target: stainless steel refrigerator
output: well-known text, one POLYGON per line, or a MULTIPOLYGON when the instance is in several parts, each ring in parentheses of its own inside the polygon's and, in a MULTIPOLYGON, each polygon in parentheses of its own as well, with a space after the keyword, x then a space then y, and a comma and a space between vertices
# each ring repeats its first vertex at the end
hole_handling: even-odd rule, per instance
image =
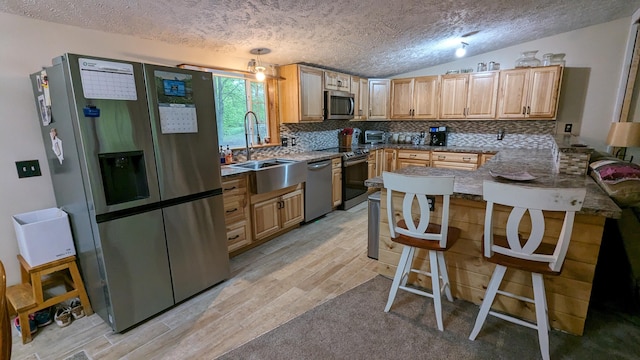
POLYGON ((53 59, 53 66, 31 75, 42 134, 58 206, 69 214, 80 267, 93 308, 116 331, 122 331, 229 277, 230 271, 226 242, 216 124, 211 73, 71 54, 53 59))

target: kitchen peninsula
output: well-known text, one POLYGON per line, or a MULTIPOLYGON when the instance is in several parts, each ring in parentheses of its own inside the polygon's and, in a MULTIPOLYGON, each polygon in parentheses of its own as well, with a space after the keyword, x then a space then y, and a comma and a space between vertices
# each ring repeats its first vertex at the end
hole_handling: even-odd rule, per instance
MULTIPOLYGON (((621 210, 589 176, 562 173, 557 166, 558 152, 551 150, 513 149, 501 149, 491 160, 474 171, 412 166, 397 170, 398 173, 418 175, 455 175, 454 193, 451 198, 450 225, 462 229, 460 240, 445 254, 454 297, 480 304, 482 300, 494 266, 483 259, 482 242, 484 225, 485 203, 482 199, 482 184, 484 180, 501 181, 491 176, 490 170, 505 173, 526 171, 537 178, 521 184, 543 187, 587 187, 587 194, 582 210, 577 213, 570 245, 561 275, 554 277, 545 277, 550 324, 554 328, 581 335, 584 328, 598 255, 603 235, 605 218, 620 218, 621 210)), ((393 278, 402 247, 391 241, 387 221, 386 193, 381 176, 369 179, 365 184, 371 188, 382 188, 381 205, 378 272, 386 277, 393 278)), ((494 304, 494 309, 532 320, 536 319, 533 304, 518 300, 501 297, 494 304)), ((531 280, 529 274, 508 269, 502 288, 532 298, 531 280)), ((545 217, 550 235, 558 235, 562 220, 558 215, 546 213, 545 217)), ((430 289, 430 279, 421 275, 410 277, 409 283, 430 289)), ((423 270, 429 270, 428 258, 424 252, 418 252, 416 261, 423 262, 420 266, 423 270)), ((437 198, 435 206, 435 218, 439 216, 441 200, 437 198)), ((529 226, 524 220, 520 231, 527 235, 529 226)), ((456 151, 483 151, 479 149, 456 149, 456 151)), ((445 327, 448 315, 444 313, 445 327)), ((508 216, 506 210, 501 216, 508 216)))

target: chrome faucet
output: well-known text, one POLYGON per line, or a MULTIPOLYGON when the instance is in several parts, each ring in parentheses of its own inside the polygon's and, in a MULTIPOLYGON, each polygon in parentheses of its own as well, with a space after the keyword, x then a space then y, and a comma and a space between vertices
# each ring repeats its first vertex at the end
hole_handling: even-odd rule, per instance
POLYGON ((245 136, 246 154, 246 159, 247 161, 251 160, 250 145, 249 137, 250 133, 249 128, 249 115, 253 115, 255 122, 257 139, 257 143, 260 144, 261 140, 259 132, 259 125, 257 115, 252 111, 247 111, 244 116, 245 136))

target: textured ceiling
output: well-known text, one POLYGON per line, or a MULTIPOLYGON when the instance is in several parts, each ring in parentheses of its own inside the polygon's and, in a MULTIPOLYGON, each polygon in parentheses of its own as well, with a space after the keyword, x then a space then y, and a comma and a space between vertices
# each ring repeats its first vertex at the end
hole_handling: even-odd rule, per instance
POLYGON ((448 62, 454 61, 453 49, 459 44, 460 36, 475 31, 479 32, 466 38, 468 55, 476 55, 552 35, 629 16, 640 7, 640 0, 398 0, 248 0, 186 0, 0 0, 0 11, 41 20, 195 47, 206 48, 222 55, 249 58, 251 48, 269 48, 273 52, 262 57, 263 62, 276 64, 305 63, 367 77, 385 77, 448 62))

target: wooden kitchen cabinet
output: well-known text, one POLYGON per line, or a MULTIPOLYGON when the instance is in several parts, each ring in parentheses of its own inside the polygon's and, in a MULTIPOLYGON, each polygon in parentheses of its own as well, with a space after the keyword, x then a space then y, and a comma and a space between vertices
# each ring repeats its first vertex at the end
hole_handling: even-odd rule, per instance
POLYGON ((384 149, 383 152, 383 166, 382 171, 387 171, 391 172, 396 170, 396 162, 397 150, 395 149, 384 149))
POLYGON ((476 170, 478 166, 478 153, 472 153, 446 152, 432 151, 431 162, 433 167, 436 168, 461 169, 462 170, 476 170))
POLYGON ((342 204, 342 163, 341 158, 332 159, 332 207, 335 208, 342 204))
POLYGON ((351 93, 354 94, 354 120, 366 120, 368 117, 369 100, 368 91, 368 79, 351 76, 351 93))
POLYGON ((395 79, 391 80, 391 119, 436 119, 438 116, 438 107, 440 76, 426 76, 422 77, 399 79, 395 79))
POLYGON ((265 194, 254 195, 252 198, 253 234, 256 241, 266 238, 290 227, 296 226, 304 220, 304 197, 302 187, 300 183, 299 185, 265 194))
POLYGON ((331 71, 324 71, 324 86, 326 90, 336 90, 350 92, 351 90, 351 76, 349 75, 331 71))
POLYGON ((552 120, 556 118, 561 81, 563 69, 560 65, 529 68, 521 68, 510 70, 504 70, 500 72, 500 79, 498 109, 498 119, 547 119, 552 120))
POLYGON ((279 80, 279 99, 280 121, 284 123, 319 122, 324 120, 324 83, 323 85, 324 73, 322 70, 297 64, 280 66, 280 76, 285 79, 279 80))
POLYGON ((248 203, 249 204, 247 185, 247 175, 242 174, 223 178, 222 184, 227 242, 227 246, 230 253, 251 244, 252 240, 248 203))
POLYGON ((382 175, 384 158, 384 149, 377 149, 375 150, 371 150, 369 153, 367 161, 368 161, 368 178, 371 178, 382 175))
POLYGON ((480 155, 478 166, 479 167, 483 165, 493 157, 496 155, 493 153, 484 153, 480 155))
POLYGON ((440 104, 440 119, 492 119, 496 118, 496 109, 498 94, 499 74, 501 72, 495 71, 466 74, 453 74, 443 75, 441 79, 440 104))
POLYGON ((369 109, 368 120, 386 120, 390 118, 390 79, 369 79, 369 109))
POLYGON ((400 149, 397 153, 397 164, 396 168, 401 169, 410 166, 423 166, 430 167, 431 151, 410 150, 400 149))

